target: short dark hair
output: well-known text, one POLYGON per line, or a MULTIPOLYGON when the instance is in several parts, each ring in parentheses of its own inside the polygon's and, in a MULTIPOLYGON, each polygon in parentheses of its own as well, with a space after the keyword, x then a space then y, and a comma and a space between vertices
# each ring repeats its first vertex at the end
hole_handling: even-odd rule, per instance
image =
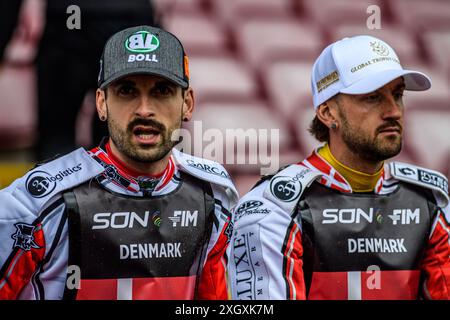
POLYGON ((330 135, 329 134, 329 129, 316 115, 312 121, 308 129, 309 132, 320 142, 329 142, 330 135))

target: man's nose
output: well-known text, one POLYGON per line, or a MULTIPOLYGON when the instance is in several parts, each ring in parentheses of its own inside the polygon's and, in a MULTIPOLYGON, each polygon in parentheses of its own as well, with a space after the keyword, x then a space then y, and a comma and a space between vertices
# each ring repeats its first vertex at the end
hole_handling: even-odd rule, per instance
POLYGON ((386 100, 386 102, 383 109, 383 118, 400 119, 402 118, 403 114, 403 104, 402 100, 396 100, 393 96, 389 95, 386 100))
POLYGON ((139 104, 135 110, 135 114, 140 117, 145 118, 151 117, 155 116, 155 107, 153 101, 148 97, 144 96, 139 100, 139 104))

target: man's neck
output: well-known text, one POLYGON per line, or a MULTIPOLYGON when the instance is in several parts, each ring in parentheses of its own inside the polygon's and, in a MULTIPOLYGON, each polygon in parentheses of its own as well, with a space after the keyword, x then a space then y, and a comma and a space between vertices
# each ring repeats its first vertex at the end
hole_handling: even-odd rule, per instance
POLYGON ((361 157, 353 152, 352 152, 345 147, 337 147, 333 144, 330 144, 329 146, 331 153, 335 159, 345 166, 359 172, 371 175, 376 173, 380 170, 384 163, 384 161, 370 161, 361 157))
POLYGON ((341 162, 337 159, 335 157, 330 149, 328 144, 318 150, 319 155, 327 161, 335 170, 341 174, 350 185, 354 193, 355 192, 370 192, 374 190, 383 172, 380 166, 379 170, 372 174, 366 173, 358 169, 353 168, 346 165, 341 162))
POLYGON ((117 148, 110 140, 109 144, 109 148, 111 152, 113 157, 120 161, 122 165, 126 167, 127 171, 130 171, 134 173, 134 175, 144 175, 157 177, 162 175, 167 167, 171 153, 170 152, 160 160, 153 162, 145 163, 136 161, 122 154, 117 148))

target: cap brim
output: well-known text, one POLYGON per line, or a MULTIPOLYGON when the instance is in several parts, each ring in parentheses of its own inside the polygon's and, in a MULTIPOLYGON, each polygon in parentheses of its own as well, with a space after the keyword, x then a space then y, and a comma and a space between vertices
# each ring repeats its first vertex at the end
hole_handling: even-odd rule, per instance
POLYGON ((158 69, 140 68, 131 69, 123 70, 122 72, 118 72, 114 74, 104 81, 99 87, 103 90, 105 88, 113 82, 121 78, 126 76, 137 75, 141 74, 159 76, 164 78, 178 85, 184 89, 186 89, 189 87, 189 83, 183 79, 180 78, 163 70, 158 69))
POLYGON ((352 85, 339 91, 342 93, 351 94, 364 94, 372 92, 382 87, 396 78, 403 77, 405 82, 405 90, 418 91, 423 91, 429 89, 431 86, 431 81, 429 77, 422 73, 417 71, 407 70, 384 70, 366 77, 356 82, 352 85))

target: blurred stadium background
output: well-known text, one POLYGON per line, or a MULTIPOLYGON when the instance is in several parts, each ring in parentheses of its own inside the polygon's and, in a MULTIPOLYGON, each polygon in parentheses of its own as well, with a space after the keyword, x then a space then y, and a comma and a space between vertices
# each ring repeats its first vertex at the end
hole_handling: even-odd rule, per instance
MULTIPOLYGON (((431 76, 433 83, 431 90, 422 93, 406 92, 405 135, 403 152, 395 158, 401 161, 412 162, 450 175, 450 0, 186 0, 153 0, 163 27, 176 35, 182 40, 190 59, 191 82, 196 94, 195 120, 203 120, 203 129, 216 128, 225 132, 225 128, 280 128, 280 165, 296 162, 309 155, 318 144, 306 130, 313 117, 312 99, 310 93, 310 73, 314 59, 327 44, 344 37, 359 34, 371 34, 379 37, 393 46, 405 68, 417 68, 431 76), (369 15, 366 11, 371 4, 381 7, 381 30, 369 30, 365 24, 369 15)), ((20 24, 7 50, 7 57, 0 74, 0 189, 6 186, 33 166, 31 152, 36 132, 36 104, 33 60, 44 21, 41 0, 27 0, 22 9, 21 22, 31 26, 31 36, 23 37, 20 24)), ((245 193, 259 178, 258 165, 227 165, 241 193, 245 193)), ((79 145, 87 144, 87 134, 94 107, 88 95, 81 110, 77 127, 79 145)))

